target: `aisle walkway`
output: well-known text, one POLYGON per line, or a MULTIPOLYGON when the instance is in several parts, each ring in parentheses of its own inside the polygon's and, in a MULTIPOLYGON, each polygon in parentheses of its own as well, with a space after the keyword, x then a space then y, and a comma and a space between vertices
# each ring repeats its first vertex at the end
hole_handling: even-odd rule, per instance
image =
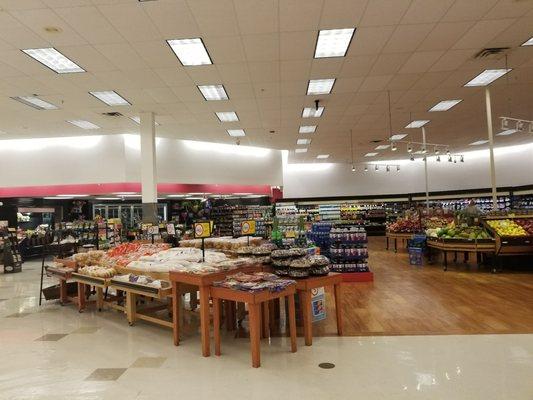
MULTIPOLYGON (((408 335, 431 334, 480 334, 503 333, 533 333, 533 269, 528 273, 514 273, 507 271, 493 275, 488 269, 480 270, 473 264, 465 265, 461 262, 455 265, 451 263, 448 271, 444 272, 440 263, 419 267, 410 266, 406 249, 399 249, 397 254, 385 250, 385 239, 381 237, 372 237, 369 244, 370 252, 369 266, 375 275, 374 283, 359 283, 346 286, 344 299, 345 335, 408 335)), ((318 332, 327 335, 336 333, 334 319, 328 318, 327 325, 319 327, 318 332)), ((331 299, 328 304, 333 305, 331 299)))
MULTIPOLYGON (((75 307, 48 303, 41 308, 37 307, 38 269, 36 263, 28 263, 21 274, 0 276, 0 400, 15 400, 171 399, 178 398, 209 399, 258 399, 287 398, 324 399, 380 399, 529 400, 533 398, 533 335, 477 335, 330 337, 316 338, 312 347, 305 347, 300 337, 298 353, 290 354, 285 337, 262 342, 262 368, 251 369, 247 339, 223 338, 223 357, 201 358, 199 336, 188 334, 180 347, 173 347, 170 330, 141 322, 130 328, 124 317, 116 311, 78 313, 75 307), (317 364, 325 362, 336 364, 334 369, 320 369, 317 364)), ((358 305, 350 311, 360 319, 363 311, 357 308, 368 302, 375 302, 368 314, 379 312, 397 321, 403 320, 402 311, 420 308, 428 320, 432 318, 426 301, 438 304, 439 298, 432 300, 429 296, 435 285, 424 284, 418 291, 412 275, 430 277, 442 271, 411 271, 406 265, 398 265, 398 271, 386 278, 385 267, 374 267, 381 282, 346 296, 346 306, 352 303, 358 305), (382 300, 375 299, 383 288, 394 284, 398 282, 398 295, 382 300), (405 303, 399 299, 413 299, 410 294, 419 292, 417 300, 405 303), (388 310, 378 309, 397 301, 398 307, 388 310)), ((356 321, 352 316, 347 325, 355 335, 356 321)), ((481 280, 498 278, 489 275, 481 280)), ((510 278, 499 276, 506 283, 510 278)))

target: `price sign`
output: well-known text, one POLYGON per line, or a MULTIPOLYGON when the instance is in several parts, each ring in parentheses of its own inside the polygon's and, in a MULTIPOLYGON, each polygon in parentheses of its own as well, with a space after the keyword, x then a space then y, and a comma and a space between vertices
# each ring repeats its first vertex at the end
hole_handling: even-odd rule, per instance
POLYGON ((159 233, 159 226, 149 226, 147 230, 147 233, 150 235, 158 235, 159 233))
POLYGON ((167 234, 170 235, 174 235, 176 234, 175 225, 173 224, 167 224, 166 228, 167 230, 167 234))
POLYGON ((211 229, 212 225, 211 222, 196 222, 198 223, 194 223, 194 237, 197 238, 207 238, 211 236, 211 229))
POLYGON ((256 221, 254 220, 246 220, 241 222, 241 234, 245 236, 250 235, 254 235, 256 232, 256 221))

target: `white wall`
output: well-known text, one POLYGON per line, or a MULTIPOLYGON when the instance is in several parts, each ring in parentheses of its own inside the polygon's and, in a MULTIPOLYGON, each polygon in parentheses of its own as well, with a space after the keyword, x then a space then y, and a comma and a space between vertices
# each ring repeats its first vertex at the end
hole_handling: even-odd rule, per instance
MULTIPOLYGON (((399 173, 393 167, 388 174, 383 168, 377 173, 370 167, 368 172, 363 172, 364 165, 357 165, 358 172, 352 172, 349 164, 326 164, 322 166, 318 163, 308 164, 287 165, 284 169, 284 198, 348 196, 395 194, 407 194, 425 191, 424 169, 422 160, 402 160, 399 173)), ((486 188, 491 187, 488 150, 465 153, 465 163, 448 163, 445 156, 441 157, 441 163, 436 162, 433 157, 428 158, 429 191, 438 191, 486 188)), ((533 184, 533 144, 500 148, 495 151, 497 186, 516 186, 533 184)))
MULTIPOLYGON (((140 182, 140 136, 130 135, 114 135, 112 136, 93 136, 66 138, 15 140, 0 140, 0 187, 36 186, 70 184, 140 182)), ((187 141, 156 138, 157 153, 158 183, 223 184, 262 185, 282 186, 282 166, 281 151, 275 150, 213 144, 198 142, 191 144, 187 141)))

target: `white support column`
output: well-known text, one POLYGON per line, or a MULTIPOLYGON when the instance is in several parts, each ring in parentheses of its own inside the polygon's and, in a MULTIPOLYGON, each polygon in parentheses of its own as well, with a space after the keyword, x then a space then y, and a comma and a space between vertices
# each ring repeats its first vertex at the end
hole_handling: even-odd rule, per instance
POLYGON ((426 206, 427 209, 429 209, 429 196, 428 175, 427 156, 426 135, 425 129, 426 128, 422 127, 422 135, 423 149, 425 150, 424 157, 424 165, 425 185, 426 206))
POLYGON ((493 206, 493 210, 498 210, 497 199, 496 176, 495 166, 494 151, 494 146, 493 129, 492 120, 491 101, 489 88, 488 85, 485 89, 486 110, 487 120, 487 125, 489 148, 490 166, 491 182, 492 198, 493 206))
POLYGON ((155 130, 155 117, 153 112, 140 113, 140 130, 141 152, 141 177, 143 218, 143 222, 157 222, 157 184, 156 161, 155 130))

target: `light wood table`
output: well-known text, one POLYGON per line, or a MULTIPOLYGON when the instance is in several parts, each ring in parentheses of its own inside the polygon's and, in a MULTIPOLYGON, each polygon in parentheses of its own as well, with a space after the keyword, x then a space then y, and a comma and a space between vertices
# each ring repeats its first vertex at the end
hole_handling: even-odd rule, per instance
POLYGON ((389 250, 389 240, 394 240, 394 252, 397 252, 397 243, 398 239, 402 240, 402 243, 405 247, 406 243, 405 242, 414 238, 414 233, 396 233, 387 231, 386 234, 386 250, 389 250))
POLYGON ((331 273, 326 276, 314 276, 307 278, 296 280, 296 290, 299 298, 301 314, 302 315, 305 340, 305 345, 308 346, 312 345, 312 298, 312 290, 322 287, 332 286, 334 290, 337 328, 337 332, 339 336, 343 336, 342 303, 342 289, 341 291, 342 275, 339 273, 331 273))
MULTIPOLYGON (((268 309, 268 302, 277 299, 288 299, 289 326, 291 342, 291 351, 295 353, 297 349, 296 334, 295 301, 294 299, 295 289, 295 285, 291 285, 280 292, 271 292, 267 290, 255 293, 237 290, 221 287, 211 287, 210 294, 213 300, 214 314, 213 318, 214 326, 215 354, 220 357, 221 353, 220 323, 221 317, 221 300, 231 301, 248 304, 252 365, 255 369, 260 366, 260 348, 261 328, 262 320, 261 313, 268 309)), ((263 329, 268 328, 268 324, 263 323, 263 329)))
POLYGON ((68 297, 68 283, 72 277, 73 269, 67 267, 59 268, 49 266, 45 266, 46 274, 51 277, 57 279, 59 283, 59 296, 60 304, 63 305, 67 304, 69 302, 74 302, 76 298, 68 297))
MULTIPOLYGON (((454 261, 457 262, 457 253, 464 252, 464 262, 468 262, 468 253, 473 253, 476 255, 478 267, 481 263, 481 254, 496 254, 496 246, 494 241, 484 240, 479 241, 475 240, 446 239, 428 238, 427 240, 427 244, 429 251, 429 259, 432 260, 432 249, 442 251, 444 260, 444 271, 447 271, 448 265, 448 252, 454 252, 454 261)), ((492 268, 494 273, 496 271, 494 265, 492 268)))
POLYGON ((106 300, 104 297, 104 292, 110 285, 110 278, 102 278, 89 276, 77 273, 72 273, 72 280, 77 283, 78 287, 77 306, 80 313, 84 311, 88 303, 96 303, 97 310, 102 312, 104 305, 120 311, 125 311, 124 307, 114 302, 122 298, 119 296, 111 296, 106 300), (91 286, 95 287, 96 293, 96 301, 91 301, 86 298, 91 286))
POLYGON ((202 355, 206 357, 210 356, 210 337, 209 333, 210 319, 210 312, 209 308, 210 296, 209 290, 213 282, 225 280, 226 276, 241 272, 247 273, 258 272, 263 270, 262 264, 253 264, 232 270, 203 274, 194 274, 183 272, 170 271, 169 278, 172 284, 172 295, 173 333, 174 344, 178 346, 180 341, 179 337, 180 329, 179 325, 180 307, 180 294, 184 291, 182 286, 185 285, 198 287, 200 307, 201 340, 202 346, 202 355))

